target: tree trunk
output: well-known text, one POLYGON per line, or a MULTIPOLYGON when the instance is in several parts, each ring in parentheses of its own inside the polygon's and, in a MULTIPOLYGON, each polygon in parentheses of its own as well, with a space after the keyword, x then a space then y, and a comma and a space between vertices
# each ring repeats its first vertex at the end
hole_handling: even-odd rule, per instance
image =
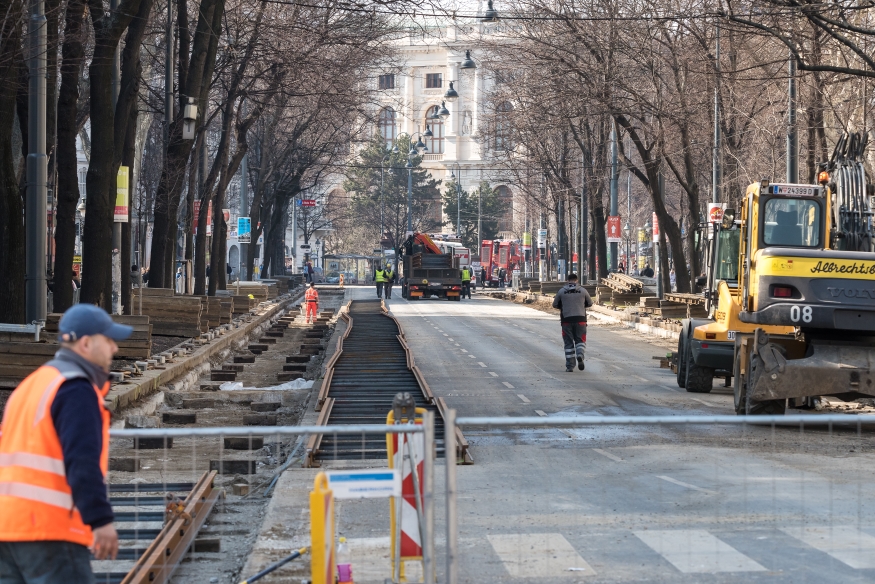
POLYGON ((593 231, 595 236, 598 264, 598 279, 604 278, 608 277, 607 249, 605 223, 606 225, 606 216, 603 206, 599 205, 594 208, 592 221, 593 225, 593 231))
POLYGON ((0 78, 3 82, 0 86, 0 272, 3 276, 0 280, 0 323, 23 323, 25 316, 25 232, 23 218, 24 213, 22 196, 17 179, 16 165, 19 153, 13 149, 13 132, 15 121, 16 102, 20 65, 22 4, 21 0, 0 0, 0 13, 5 17, 0 23, 0 78))
MULTIPOLYGON (((53 292, 53 308, 55 312, 65 312, 72 304, 73 296, 72 285, 73 271, 72 266, 75 253, 76 221, 76 208, 79 199, 77 154, 76 143, 77 129, 74 123, 62 123, 58 125, 56 154, 57 162, 57 206, 55 240, 55 268, 54 273, 56 285, 53 292)), ((61 68, 61 82, 58 99, 57 114, 59 120, 75 120, 77 114, 79 95, 79 81, 84 63, 83 30, 85 7, 83 0, 69 0, 67 6, 61 68)))

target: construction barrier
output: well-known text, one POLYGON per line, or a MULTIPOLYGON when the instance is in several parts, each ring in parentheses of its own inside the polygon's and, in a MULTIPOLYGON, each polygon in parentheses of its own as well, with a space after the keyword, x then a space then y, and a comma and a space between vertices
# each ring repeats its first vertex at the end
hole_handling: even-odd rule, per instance
POLYGON ((335 526, 333 493, 328 484, 328 479, 324 472, 319 472, 314 481, 314 488, 310 495, 311 556, 311 584, 334 584, 336 568, 334 524, 335 526))

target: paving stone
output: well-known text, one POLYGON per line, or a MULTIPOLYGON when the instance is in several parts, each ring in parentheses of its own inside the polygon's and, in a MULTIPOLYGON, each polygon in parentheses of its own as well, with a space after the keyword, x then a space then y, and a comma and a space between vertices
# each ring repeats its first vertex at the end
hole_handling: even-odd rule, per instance
POLYGON ((224 448, 232 450, 258 450, 264 447, 264 438, 261 436, 232 436, 228 437, 224 437, 224 448))
POLYGON ((197 421, 197 412, 164 412, 162 415, 162 419, 165 424, 195 424, 197 421))

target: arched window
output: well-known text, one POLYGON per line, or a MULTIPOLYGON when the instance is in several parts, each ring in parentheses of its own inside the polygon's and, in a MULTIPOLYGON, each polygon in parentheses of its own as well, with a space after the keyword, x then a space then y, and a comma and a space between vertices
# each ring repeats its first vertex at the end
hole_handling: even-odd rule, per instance
POLYGON ((435 154, 442 154, 444 151, 444 124, 442 118, 431 119, 441 107, 436 105, 430 107, 426 110, 425 123, 434 135, 430 138, 424 138, 424 142, 428 149, 428 153, 435 154))
POLYGON ((502 212, 498 219, 498 232, 513 232, 513 200, 511 190, 506 186, 503 185, 496 188, 496 194, 502 205, 502 212))
POLYGON ((513 108, 510 102, 502 102, 497 106, 495 116, 493 142, 494 149, 498 151, 503 151, 512 150, 512 145, 510 133, 510 124, 509 115, 513 108))
POLYGON ((397 136, 396 117, 396 113, 394 109, 390 107, 385 107, 380 112, 378 120, 379 130, 380 135, 388 149, 392 147, 397 136))

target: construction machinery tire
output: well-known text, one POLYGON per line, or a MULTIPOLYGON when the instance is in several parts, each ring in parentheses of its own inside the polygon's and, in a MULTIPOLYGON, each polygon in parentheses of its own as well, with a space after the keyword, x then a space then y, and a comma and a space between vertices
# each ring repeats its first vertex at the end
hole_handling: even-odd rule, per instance
POLYGON ((692 393, 710 393, 713 388, 713 382, 715 370, 713 368, 703 367, 695 364, 693 360, 692 349, 689 343, 686 343, 685 360, 685 367, 686 371, 685 386, 686 391, 692 393))
MULTIPOLYGON (((746 390, 745 393, 745 413, 748 415, 785 415, 787 399, 756 401, 752 400, 746 390)), ((757 355, 751 355, 750 362, 750 373, 748 377, 752 381, 756 379, 756 376, 762 373, 762 363, 757 355)))
POLYGON ((677 359, 677 370, 676 379, 678 387, 683 388, 686 386, 686 378, 687 374, 686 367, 686 332, 682 330, 678 338, 677 359))

